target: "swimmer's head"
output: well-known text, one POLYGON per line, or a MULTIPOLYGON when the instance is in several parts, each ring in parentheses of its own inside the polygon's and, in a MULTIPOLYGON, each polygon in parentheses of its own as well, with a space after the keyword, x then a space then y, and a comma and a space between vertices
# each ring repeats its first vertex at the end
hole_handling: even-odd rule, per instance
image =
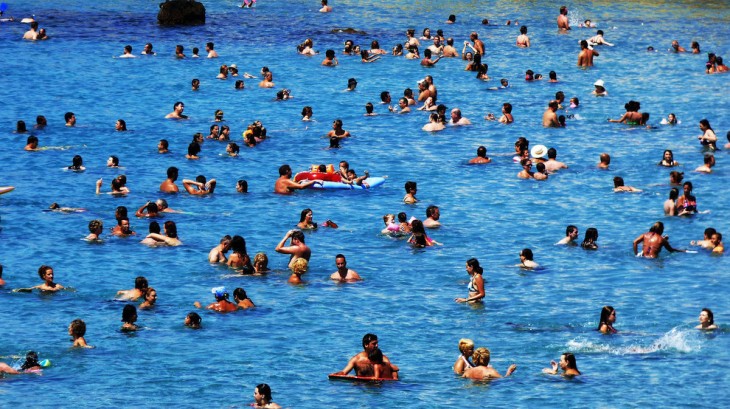
POLYGON ((474 341, 470 339, 466 338, 463 338, 459 340, 458 347, 460 352, 465 355, 469 354, 469 352, 473 353, 474 347, 474 341))
POLYGON ((664 226, 662 222, 661 221, 657 221, 650 229, 649 231, 660 235, 662 234, 664 230, 664 226))
POLYGON ((712 311, 708 308, 704 308, 700 311, 706 313, 708 325, 713 325, 714 323, 714 315, 712 311))
MULTIPOLYGON (((267 403, 271 401, 272 399, 271 389, 269 385, 265 384, 260 384, 256 386, 255 391, 258 395, 261 395, 262 401, 261 403, 267 403)), ((322 0, 322 5, 326 5, 327 4, 327 0, 322 0)))
POLYGON ((49 271, 52 279, 53 274, 53 270, 51 266, 45 265, 41 265, 38 270, 38 274, 41 279, 45 280, 46 279, 46 275, 49 271))
POLYGON ((69 330, 69 334, 75 339, 79 338, 84 336, 86 331, 86 325, 84 321, 80 319, 75 319, 70 323, 69 330))
POLYGON ((509 83, 507 79, 505 78, 504 78, 500 80, 501 85, 504 87, 510 86, 509 85, 509 83))
POLYGON ((489 365, 490 359, 490 351, 484 347, 480 347, 475 350, 472 357, 473 361, 476 366, 485 366, 489 365))
POLYGON ((368 358, 372 363, 377 364, 383 364, 383 355, 382 351, 378 348, 374 349, 368 353, 368 358))
POLYGON ((56 202, 52 203, 49 207, 49 209, 53 210, 61 208, 59 207, 61 206, 57 203, 56 202))
POLYGON ((137 311, 135 306, 131 304, 128 304, 124 306, 124 307, 121 321, 127 323, 134 323, 137 319, 137 311))
POLYGON ((200 315, 195 312, 191 312, 186 316, 185 321, 185 326, 195 329, 199 329, 201 327, 202 321, 200 315))
POLYGON ((372 103, 371 102, 367 102, 365 106, 366 112, 368 114, 372 114, 374 110, 374 107, 372 103))
POLYGON ((616 188, 624 186, 624 181, 622 177, 618 176, 617 176, 613 178, 614 186, 614 188, 616 188))
POLYGON ((34 351, 29 351, 26 355, 26 359, 24 363, 21 365, 21 369, 24 370, 39 366, 40 366, 39 362, 38 361, 38 354, 34 351))
POLYGON ((672 171, 671 173, 670 171, 670 181, 671 183, 678 184, 682 182, 683 178, 683 172, 676 171, 672 171))
POLYGON ((161 228, 158 222, 154 221, 151 221, 148 228, 149 233, 161 234, 161 228))
POLYGON ((367 349, 368 345, 371 345, 372 342, 375 341, 375 343, 374 347, 378 347, 377 346, 378 337, 374 334, 370 333, 368 333, 363 336, 362 342, 363 348, 367 349))
POLYGON ((247 193, 248 191, 248 184, 246 180, 245 180, 242 179, 237 181, 236 188, 237 192, 242 193, 247 193))
POLYGON ((89 222, 88 227, 90 233, 100 233, 103 229, 103 222, 100 220, 96 219, 89 222))
POLYGON ((135 280, 135 289, 139 290, 144 293, 147 289, 149 287, 148 282, 146 278, 142 276, 138 276, 135 280))
POLYGON ((229 294, 224 286, 220 286, 222 287, 216 287, 211 289, 211 291, 214 295, 217 301, 226 300, 229 298, 229 294))
POLYGON ((239 288, 234 289, 233 296, 235 301, 242 301, 247 299, 248 298, 245 290, 244 289, 239 287, 239 288))
POLYGON ((477 150, 477 156, 482 158, 486 158, 487 149, 483 146, 479 146, 477 150))
POLYGON ((404 186, 406 193, 415 193, 417 190, 417 186, 416 182, 411 181, 407 181, 404 186))
POLYGON ((395 219, 395 215, 393 214, 387 214, 383 216, 384 225, 385 223, 386 227, 388 224, 393 223, 395 219))
POLYGON ((266 254, 262 252, 258 252, 255 256, 253 260, 254 267, 258 267, 263 270, 266 270, 268 267, 268 258, 266 254))
POLYGON ((297 275, 301 275, 307 272, 308 268, 308 261, 303 258, 299 258, 293 262, 291 266, 291 269, 293 273, 297 275))
POLYGON ((400 212, 397 217, 399 222, 402 223, 408 222, 407 221, 407 214, 404 212, 400 212))
POLYGON ((532 261, 534 256, 532 250, 528 248, 524 248, 520 253, 520 256, 526 258, 524 259, 532 261))
POLYGON ((169 207, 167 201, 164 199, 158 199, 156 202, 157 205, 159 210, 162 211, 165 209, 166 209, 169 207))
POLYGON ((600 156, 600 160, 601 164, 608 165, 610 164, 610 159, 611 161, 610 155, 607 153, 601 153, 600 156))
POLYGON ((299 230, 295 230, 293 233, 292 231, 291 238, 293 242, 295 240, 300 242, 301 243, 305 243, 305 238, 304 234, 300 231, 299 230))
POLYGON ((483 273, 483 269, 480 265, 479 261, 475 258, 472 258, 466 261, 466 265, 471 268, 474 273, 481 274, 483 273))

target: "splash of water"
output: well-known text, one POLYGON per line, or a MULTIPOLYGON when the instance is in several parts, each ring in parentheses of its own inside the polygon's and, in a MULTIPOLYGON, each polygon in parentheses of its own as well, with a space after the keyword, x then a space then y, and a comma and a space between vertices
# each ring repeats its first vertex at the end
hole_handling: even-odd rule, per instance
POLYGON ((567 344, 567 348, 571 351, 575 352, 594 353, 607 353, 617 355, 651 354, 656 353, 672 352, 689 353, 699 351, 702 347, 700 335, 697 330, 673 328, 647 346, 638 344, 616 346, 607 344, 598 343, 583 339, 578 339, 570 340, 567 344))

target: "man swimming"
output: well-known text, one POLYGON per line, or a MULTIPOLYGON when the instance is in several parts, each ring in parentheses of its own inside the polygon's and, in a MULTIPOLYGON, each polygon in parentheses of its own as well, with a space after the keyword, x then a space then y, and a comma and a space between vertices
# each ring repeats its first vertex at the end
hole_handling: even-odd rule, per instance
POLYGON ((664 226, 662 222, 656 222, 647 233, 645 233, 636 238, 633 243, 633 250, 634 254, 648 258, 657 258, 663 247, 672 252, 686 252, 686 250, 678 249, 673 248, 669 243, 668 236, 662 236, 664 230, 664 226), (643 248, 641 253, 638 252, 638 246, 641 242, 643 248))
POLYGON ((285 163, 279 169, 279 178, 275 181, 274 192, 280 194, 291 194, 293 190, 306 188, 316 183, 322 183, 322 180, 307 180, 299 182, 291 180, 292 172, 291 167, 285 163))

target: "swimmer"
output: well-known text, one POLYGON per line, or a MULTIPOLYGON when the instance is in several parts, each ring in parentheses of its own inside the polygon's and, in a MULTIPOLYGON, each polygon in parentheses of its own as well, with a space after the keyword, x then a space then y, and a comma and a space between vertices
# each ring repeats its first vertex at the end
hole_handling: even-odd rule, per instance
POLYGON ((290 90, 289 90, 285 88, 277 92, 276 97, 276 101, 281 101, 291 99, 294 97, 290 94, 290 90))
POLYGON ((154 202, 148 201, 143 205, 135 212, 135 216, 140 218, 145 217, 159 217, 159 210, 157 204, 154 202))
POLYGON ((603 80, 599 79, 594 84, 594 89, 592 93, 593 95, 600 96, 606 96, 608 95, 607 91, 605 87, 605 83, 603 80))
POLYGON ((129 332, 138 330, 139 328, 135 323, 137 320, 137 311, 135 306, 131 304, 124 305, 121 322, 123 322, 121 329, 124 332, 129 332))
POLYGON ((714 167, 715 163, 715 159, 714 155, 710 154, 706 154, 703 159, 704 163, 703 165, 695 169, 695 172, 710 173, 712 173, 712 167, 714 167))
MULTIPOLYGON (((335 373, 339 375, 346 375, 354 369, 356 376, 366 377, 370 377, 374 376, 374 369, 368 357, 371 352, 378 347, 378 337, 374 334, 368 333, 363 337, 362 342, 363 350, 351 358, 343 370, 335 373)), ((389 359, 384 354, 383 358, 383 362, 392 365, 389 359)), ((395 373, 399 370, 393 365, 395 373)))
POLYGON ((84 337, 86 330, 86 325, 84 321, 80 319, 74 319, 70 324, 68 328, 68 333, 72 338, 73 343, 72 347, 89 348, 93 348, 92 346, 88 345, 84 337))
POLYGON ((304 106, 301 113, 302 117, 302 121, 312 121, 313 113, 312 107, 310 106, 304 106))
POLYGON ((557 241, 556 245, 571 245, 573 246, 578 244, 575 241, 579 234, 578 228, 573 225, 568 225, 566 229, 566 236, 558 242, 557 241))
POLYGON ((549 103, 547 108, 543 115, 542 121, 543 127, 550 128, 557 128, 561 127, 556 112, 559 106, 558 101, 552 99, 549 103))
POLYGON ((184 322, 184 325, 189 328, 194 329, 201 329, 202 323, 202 319, 199 314, 195 312, 191 312, 186 315, 184 322))
POLYGON ((700 246, 705 249, 709 249, 711 250, 714 246, 711 241, 711 237, 716 233, 716 229, 712 228, 713 227, 709 227, 704 230, 704 239, 695 241, 695 240, 691 241, 689 245, 696 246, 700 246))
POLYGON ((291 270, 293 267, 295 261, 301 258, 309 261, 311 254, 311 250, 305 243, 305 238, 303 233, 298 230, 289 230, 275 248, 276 252, 290 255, 288 266, 291 270), (291 239, 289 246, 285 246, 287 240, 291 239))
MULTIPOLYGON (((476 258, 472 258, 466 261, 466 271, 470 277, 470 280, 468 286, 468 298, 455 298, 454 302, 461 303, 482 303, 485 296, 483 273, 483 269, 476 258)), ((473 342, 472 344, 472 350, 473 348, 473 342)))
POLYGON ((328 13, 332 11, 332 7, 328 5, 328 0, 321 0, 321 4, 322 6, 319 10, 319 12, 324 13, 328 13))
POLYGON ((668 167, 672 167, 679 166, 679 162, 676 162, 673 157, 673 152, 670 150, 665 150, 663 154, 662 160, 658 163, 659 166, 668 167))
POLYGON ((184 47, 181 45, 176 45, 175 50, 175 57, 178 59, 182 59, 186 58, 185 54, 184 53, 184 47))
MULTIPOLYGON (((475 350, 473 354, 473 358, 475 366, 464 371, 463 376, 465 378, 480 380, 485 380, 503 377, 493 367, 489 365, 490 359, 490 352, 487 348, 481 347, 475 350)), ((506 371, 505 376, 510 376, 517 368, 516 364, 511 364, 506 371)))
MULTIPOLYGON (((225 287, 222 286, 211 289, 211 293, 215 296, 216 302, 212 303, 205 308, 211 310, 218 312, 225 313, 233 312, 237 310, 238 306, 228 300, 229 295, 225 287)), ((201 303, 196 301, 193 305, 197 308, 201 308, 201 303)))
POLYGON ((714 315, 712 311, 707 308, 703 308, 699 316, 699 320, 700 324, 695 327, 696 329, 705 330, 714 330, 719 328, 714 322, 714 315))
POLYGON ((383 216, 383 221, 386 227, 381 231, 381 234, 388 235, 399 235, 400 231, 400 227, 398 223, 395 223, 395 214, 387 214, 383 216))
POLYGON ((716 143, 717 141, 717 137, 708 120, 703 118, 699 123, 699 127, 703 134, 703 135, 698 136, 700 143, 704 146, 713 151, 717 149, 716 143))
POLYGON ((346 138, 351 136, 349 132, 343 129, 343 123, 341 119, 337 119, 333 121, 332 130, 327 133, 326 136, 328 139, 333 137, 338 138, 346 138))
POLYGON ((312 221, 313 215, 312 209, 307 208, 302 210, 300 216, 300 220, 296 227, 302 230, 313 230, 318 228, 317 223, 312 221))
POLYGON ((614 186, 613 192, 641 192, 643 191, 632 186, 626 186, 624 185, 624 181, 622 177, 617 176, 613 178, 614 186))
POLYGON ((517 177, 521 179, 530 179, 534 178, 534 172, 531 172, 530 168, 531 169, 533 165, 532 161, 529 159, 525 158, 520 160, 520 165, 521 165, 523 169, 517 174, 517 177))
POLYGON ((378 348, 376 348, 368 354, 368 358, 373 366, 373 379, 398 379, 398 368, 390 363, 385 363, 383 360, 383 356, 382 351, 378 348))
POLYGON ((151 287, 149 287, 146 292, 144 299, 144 301, 140 304, 138 308, 141 309, 152 309, 154 306, 156 302, 157 298, 157 293, 155 289, 151 287))
POLYGON ((422 129, 423 131, 432 132, 436 132, 444 130, 445 126, 440 117, 438 113, 432 113, 429 117, 429 123, 423 126, 422 129))
POLYGON ((160 154, 165 154, 170 153, 169 148, 169 142, 165 139, 161 139, 158 143, 157 147, 159 155, 160 154))
POLYGON ((633 242, 633 253, 638 256, 642 256, 648 258, 657 258, 663 247, 664 248, 671 252, 686 252, 686 250, 678 249, 673 248, 669 243, 668 236, 662 236, 664 230, 664 226, 662 222, 657 222, 650 228, 649 232, 643 234, 637 237, 633 242), (642 244, 643 248, 641 253, 638 252, 638 244, 642 244))
POLYGON ((533 175, 534 179, 537 180, 547 180, 549 176, 545 166, 545 162, 538 162, 536 165, 536 170, 533 175))
POLYGON ((169 220, 164 223, 164 235, 157 233, 151 233, 146 236, 147 239, 151 239, 156 241, 157 245, 178 246, 182 245, 182 242, 178 238, 176 225, 174 221, 169 220))
POLYGON ((262 252, 258 252, 255 256, 253 260, 254 274, 256 275, 260 275, 264 274, 269 271, 268 266, 268 258, 266 254, 262 252))
POLYGON ((363 280, 357 272, 353 270, 348 268, 345 256, 342 254, 337 254, 335 257, 337 271, 331 274, 330 279, 333 280, 344 283, 349 282, 353 282, 363 280))
POLYGON ((240 309, 246 309, 255 307, 255 306, 251 299, 247 295, 244 289, 239 287, 235 289, 233 293, 234 301, 240 309))
POLYGON ((491 163, 491 159, 485 155, 488 153, 486 147, 482 146, 477 147, 477 152, 476 154, 477 156, 469 160, 468 164, 484 164, 491 163))
POLYGON ((567 353, 562 354, 560 360, 559 364, 554 361, 550 362, 552 368, 547 368, 543 369, 543 373, 555 375, 558 374, 558 368, 563 369, 563 376, 571 378, 581 374, 577 367, 576 359, 574 354, 566 352, 567 353))
POLYGON ((214 193, 215 189, 217 183, 215 179, 207 181, 204 175, 198 175, 195 181, 187 179, 184 179, 183 182, 184 187, 189 194, 194 195, 208 195, 214 193))
POLYGON ((192 91, 199 91, 200 85, 200 80, 196 78, 194 78, 191 82, 192 91))
POLYGON ((421 61, 420 64, 423 66, 427 67, 431 67, 435 65, 441 58, 442 57, 438 57, 434 59, 431 59, 433 53, 431 49, 432 48, 428 48, 424 50, 424 57, 421 61))
POLYGON ((475 366, 471 360, 474 353, 474 344, 473 340, 467 338, 463 338, 459 340, 458 347, 460 354, 453 366, 454 373, 458 375, 462 375, 465 370, 472 368, 475 366))
POLYGON ((149 287, 148 282, 146 278, 142 276, 138 276, 135 280, 135 287, 130 290, 121 290, 117 292, 116 299, 118 300, 135 301, 139 299, 144 297, 149 287))
POLYGON ((609 169, 611 159, 609 154, 607 153, 604 153, 600 154, 600 161, 598 165, 596 166, 600 169, 604 169, 605 170, 609 169))
MULTIPOLYGON (((260 384, 255 387, 254 392, 254 398, 255 402, 250 405, 256 408, 275 409, 279 409, 282 407, 272 401, 271 388, 266 384, 260 384)), ((325 11, 320 10, 320 12, 327 12, 332 11, 330 7, 326 5, 328 0, 322 0, 323 10, 326 6, 329 10, 325 11)))
POLYGON ((454 46, 454 39, 450 37, 450 38, 446 39, 446 44, 443 48, 442 54, 441 58, 458 58, 459 54, 457 50, 454 46))
POLYGON ((371 55, 368 50, 362 50, 360 53, 362 63, 371 63, 377 61, 382 56, 378 55, 371 55))
POLYGON ((239 235, 234 235, 231 239, 230 246, 232 253, 227 263, 229 267, 239 270, 240 274, 251 274, 254 272, 252 264, 247 252, 245 239, 239 235))
POLYGON ((296 189, 304 189, 316 183, 322 183, 322 180, 305 180, 298 182, 291 180, 292 174, 291 166, 284 164, 279 169, 279 178, 275 181, 274 192, 280 194, 291 194, 296 189))
POLYGON ((589 67, 593 66, 593 60, 594 56, 599 56, 600 54, 595 50, 589 47, 588 43, 585 39, 580 42, 581 50, 579 54, 577 63, 578 67, 589 67))
POLYGON ((28 288, 21 288, 13 290, 13 292, 31 292, 32 290, 37 289, 43 292, 54 292, 65 289, 65 287, 53 281, 54 277, 54 272, 52 266, 42 265, 38 270, 38 275, 44 282, 36 286, 28 288))
POLYGON ((603 38, 604 32, 601 30, 597 30, 597 34, 591 38, 587 39, 588 44, 592 46, 601 45, 613 46, 614 44, 608 42, 603 38))
POLYGON ((199 58, 199 48, 195 47, 193 48, 192 49, 192 54, 191 58, 199 58))
POLYGON ((212 42, 207 42, 206 45, 205 49, 208 54, 207 53, 207 58, 218 58, 219 56, 217 52, 214 48, 214 43, 212 42))
POLYGON ((519 255, 521 263, 518 266, 524 269, 534 269, 540 266, 534 260, 532 249, 526 248, 521 251, 519 255))
POLYGON ((429 205, 426 210, 426 214, 427 218, 424 220, 423 224, 425 228, 437 228, 441 226, 440 222, 438 221, 440 217, 440 208, 434 205, 429 205))
POLYGON ((529 48, 530 46, 530 41, 528 36, 527 35, 527 27, 523 25, 523 26, 520 27, 520 34, 517 38, 516 43, 517 46, 523 48, 529 48))
POLYGON ((275 83, 273 81, 273 74, 271 71, 267 71, 264 75, 263 80, 259 83, 259 87, 262 88, 271 88, 275 87, 275 83))
POLYGON ((90 234, 84 239, 91 242, 97 242, 101 241, 100 235, 103 231, 103 221, 96 219, 89 222, 88 227, 90 234))
POLYGON ((455 126, 472 125, 471 121, 464 117, 462 117, 461 111, 459 108, 455 108, 451 110, 451 121, 448 123, 455 126))
POLYGON ((142 55, 146 55, 155 56, 156 54, 153 50, 153 45, 150 43, 146 43, 141 53, 142 55))
POLYGON ((673 40, 671 44, 671 46, 672 48, 668 51, 676 53, 685 52, 686 52, 686 49, 679 45, 678 41, 677 40, 673 40))
POLYGON ((136 56, 132 54, 132 46, 130 45, 126 45, 123 50, 123 54, 118 57, 119 58, 136 58, 136 56))
POLYGON ((288 283, 298 285, 303 283, 301 276, 308 271, 308 263, 307 259, 302 258, 298 258, 290 264, 290 268, 292 273, 288 280, 288 283))
POLYGON ((713 233, 710 239, 710 244, 712 249, 712 253, 716 254, 720 254, 724 253, 724 245, 722 242, 722 234, 718 232, 714 232, 716 233, 713 233))
POLYGON ((327 49, 325 53, 325 58, 322 62, 321 65, 326 66, 337 66, 339 63, 336 57, 335 52, 335 51, 331 49, 327 49))
POLYGON ((414 204, 418 202, 418 199, 414 196, 417 192, 417 183, 412 181, 407 181, 405 184, 405 188, 406 194, 403 199, 403 202, 407 204, 414 204))
POLYGON ((72 165, 68 166, 67 169, 69 170, 78 172, 87 170, 86 169, 84 165, 83 167, 83 158, 79 155, 75 155, 72 159, 72 165))
POLYGON ((682 216, 691 215, 697 213, 697 202, 695 197, 692 193, 693 186, 691 182, 688 181, 683 183, 683 195, 678 198, 676 203, 677 213, 678 216, 682 216))
POLYGON ((37 38, 38 34, 37 29, 38 31, 38 22, 34 21, 30 23, 30 29, 24 33, 23 38, 25 40, 35 41, 37 38))
POLYGON ((174 167, 168 167, 167 172, 167 179, 160 184, 159 191, 166 193, 178 193, 179 189, 175 182, 178 178, 179 171, 178 168, 173 166, 174 167))
POLYGON ((551 147, 547 151, 548 160, 544 164, 548 173, 554 173, 561 169, 566 169, 569 167, 564 163, 556 160, 557 153, 556 149, 551 147))
POLYGON ((601 311, 600 316, 599 322, 597 330, 603 334, 614 334, 618 332, 613 326, 616 320, 616 313, 615 309, 611 306, 604 306, 601 311))
POLYGON ((674 113, 670 113, 667 117, 668 118, 662 119, 661 124, 666 125, 676 125, 680 122, 677 119, 676 115, 674 113))
POLYGON ((678 197, 678 188, 672 188, 669 194, 669 198, 665 201, 663 205, 664 213, 667 216, 676 216, 676 201, 678 197))
POLYGON ((227 153, 229 157, 238 157, 238 156, 240 152, 240 147, 235 142, 231 142, 227 144, 226 149, 226 153, 227 153))
POLYGON ((226 235, 221 238, 220 243, 209 252, 208 257, 208 261, 211 263, 227 263, 226 253, 230 250, 231 246, 230 244, 231 240, 231 235, 226 235))
MULTIPOLYGON (((154 233, 158 234, 161 233, 161 229, 159 223, 155 221, 153 221, 149 223, 149 228, 148 226, 149 233, 154 233)), ((149 238, 145 238, 139 243, 149 246, 155 246, 157 245, 157 241, 153 239, 149 238)))
POLYGON ((557 24, 558 28, 560 31, 564 31, 571 30, 571 28, 569 24, 568 14, 568 10, 566 6, 561 6, 560 9, 559 13, 560 13, 557 19, 557 24))
POLYGON ((188 116, 183 114, 184 108, 185 106, 183 102, 179 101, 177 101, 174 105, 174 110, 170 113, 165 116, 166 119, 188 119, 188 116))
POLYGON ((426 233, 422 222, 418 219, 414 219, 411 223, 411 231, 412 235, 408 238, 408 243, 418 248, 427 247, 435 245, 440 245, 442 244, 429 237, 426 233))

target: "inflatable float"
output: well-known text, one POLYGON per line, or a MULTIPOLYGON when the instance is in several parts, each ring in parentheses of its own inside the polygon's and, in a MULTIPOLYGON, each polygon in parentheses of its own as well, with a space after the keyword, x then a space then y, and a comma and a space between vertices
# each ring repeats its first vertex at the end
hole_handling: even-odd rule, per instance
POLYGON ((381 177, 369 177, 363 181, 363 185, 349 184, 343 183, 339 174, 335 173, 315 172, 307 171, 297 173, 294 178, 296 182, 307 180, 320 180, 323 182, 314 184, 309 186, 310 189, 339 190, 365 190, 380 186, 385 182, 385 178, 381 177))
POLYGON ((334 373, 328 375, 329 380, 337 380, 355 382, 378 383, 385 382, 389 382, 398 381, 397 379, 387 378, 379 378, 365 377, 349 375, 345 375, 334 373))
POLYGON ((13 191, 16 188, 12 186, 3 186, 5 187, 0 187, 0 195, 13 191))

